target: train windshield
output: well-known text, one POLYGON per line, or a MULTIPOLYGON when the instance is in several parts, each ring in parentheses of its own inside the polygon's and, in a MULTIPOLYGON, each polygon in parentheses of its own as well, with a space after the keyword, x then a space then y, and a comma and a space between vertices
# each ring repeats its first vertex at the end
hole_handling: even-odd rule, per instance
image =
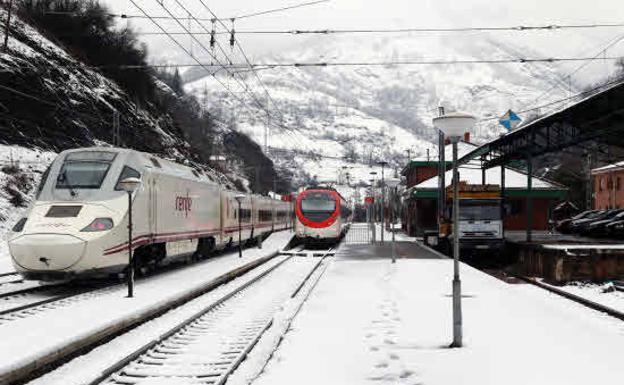
POLYGON ((99 189, 117 153, 102 151, 85 151, 71 153, 66 156, 63 164, 57 178, 56 189, 99 189))
POLYGON ((334 213, 336 206, 336 200, 334 196, 327 193, 319 192, 305 195, 301 201, 301 209, 304 213, 309 212, 327 212, 334 213))
POLYGON ((470 221, 481 220, 500 220, 502 213, 500 200, 488 201, 484 200, 480 201, 479 200, 469 201, 468 202, 460 200, 460 208, 459 212, 460 220, 466 220, 470 221))

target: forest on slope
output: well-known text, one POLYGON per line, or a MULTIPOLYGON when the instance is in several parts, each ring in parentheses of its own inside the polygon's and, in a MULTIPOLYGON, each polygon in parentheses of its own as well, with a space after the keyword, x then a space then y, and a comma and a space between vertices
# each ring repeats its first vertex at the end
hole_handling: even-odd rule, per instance
MULTIPOLYGON (((117 28, 106 7, 96 1, 66 0, 23 0, 13 9, 7 50, 0 57, 0 143, 58 152, 68 148, 98 145, 118 145, 152 153, 192 166, 218 176, 220 181, 232 187, 266 193, 276 187, 282 193, 290 190, 288 178, 278 175, 272 161, 265 156, 259 146, 215 115, 210 105, 203 105, 192 95, 185 93, 179 72, 165 68, 155 69, 148 65, 148 51, 131 28, 117 28), (228 154, 228 163, 213 163, 214 155, 228 154), (238 175, 249 181, 248 187, 238 175)), ((0 22, 6 23, 7 9, 0 11, 0 22)))

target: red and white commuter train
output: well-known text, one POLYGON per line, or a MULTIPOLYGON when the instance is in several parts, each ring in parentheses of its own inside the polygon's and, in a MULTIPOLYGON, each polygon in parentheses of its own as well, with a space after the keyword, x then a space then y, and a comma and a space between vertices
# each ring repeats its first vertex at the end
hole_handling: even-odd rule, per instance
POLYGON ((47 280, 72 277, 80 275, 104 275, 120 273, 128 266, 128 197, 118 183, 125 178, 138 177, 143 184, 133 194, 133 246, 136 265, 156 264, 166 259, 192 255, 206 255, 213 250, 238 243, 239 215, 241 220, 242 242, 263 236, 272 231, 292 227, 292 203, 249 194, 243 198, 240 213, 235 196, 241 193, 228 190, 194 169, 144 153, 127 149, 95 147, 64 151, 55 160, 42 177, 36 198, 27 215, 18 221, 9 236, 9 247, 15 269, 26 278, 47 280))
POLYGON ((327 188, 318 188, 316 189, 308 189, 300 193, 297 197, 295 207, 296 216, 295 227, 295 236, 307 243, 328 243, 337 241, 343 236, 350 224, 352 211, 345 200, 336 190, 327 188))

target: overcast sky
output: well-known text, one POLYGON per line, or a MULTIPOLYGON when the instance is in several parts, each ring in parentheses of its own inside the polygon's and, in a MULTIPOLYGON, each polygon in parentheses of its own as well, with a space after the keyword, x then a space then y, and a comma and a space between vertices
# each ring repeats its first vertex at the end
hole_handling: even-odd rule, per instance
MULTIPOLYGON (((621 0, 595 0, 591 1, 569 0, 365 0, 334 0, 329 2, 274 14, 242 19, 235 24, 236 30, 350 28, 494 26, 502 26, 584 23, 616 23, 624 21, 624 7, 621 0)), ((514 40, 518 45, 536 47, 550 56, 585 56, 600 49, 610 40, 624 34, 624 27, 556 32, 540 32, 506 33, 505 38, 514 40)), ((175 16, 183 16, 185 11, 176 3, 180 2, 192 12, 195 17, 211 18, 207 9, 202 5, 202 1, 219 16, 223 18, 301 3, 307 0, 264 0, 260 1, 244 0, 164 0, 164 4, 175 16)), ((306 39, 315 37, 285 36, 257 36, 239 35, 239 40, 254 59, 267 53, 294 48, 305 43, 306 39)), ((153 60, 187 61, 185 54, 169 41, 166 36, 142 36, 150 48, 153 60)), ((104 0, 114 11, 132 14, 142 14, 129 0, 104 0)), ((134 0, 151 15, 167 15, 157 0, 134 0)), ((158 31, 157 27, 147 20, 134 19, 128 22, 139 31, 158 31)), ((624 54, 624 41, 609 51, 608 55, 619 56, 624 54)), ((182 31, 173 21, 160 21, 168 31, 182 31)), ((460 33, 457 38, 478 38, 478 33, 463 37, 460 33)), ((189 37, 179 37, 181 41, 189 42, 189 37)), ((442 59, 432 52, 431 57, 442 59)), ((590 67, 586 76, 590 76, 592 71, 590 67)), ((199 30, 199 26, 195 25, 192 29, 199 30)), ((570 64, 570 69, 579 64, 570 64)))

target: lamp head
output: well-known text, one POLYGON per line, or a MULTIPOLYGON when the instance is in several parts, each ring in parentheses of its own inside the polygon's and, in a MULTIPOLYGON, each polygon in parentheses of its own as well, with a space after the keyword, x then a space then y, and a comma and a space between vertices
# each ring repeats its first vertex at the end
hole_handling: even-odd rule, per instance
POLYGON ((447 136, 451 138, 457 138, 463 136, 463 134, 474 126, 476 122, 476 118, 470 114, 459 112, 449 113, 449 114, 437 117, 433 119, 433 125, 447 136))
POLYGON ((141 183, 141 179, 134 177, 129 177, 124 179, 119 183, 121 188, 125 191, 131 193, 135 191, 140 187, 141 183))
POLYGON ((234 198, 236 199, 238 203, 241 203, 246 197, 246 195, 242 194, 236 194, 234 198))

